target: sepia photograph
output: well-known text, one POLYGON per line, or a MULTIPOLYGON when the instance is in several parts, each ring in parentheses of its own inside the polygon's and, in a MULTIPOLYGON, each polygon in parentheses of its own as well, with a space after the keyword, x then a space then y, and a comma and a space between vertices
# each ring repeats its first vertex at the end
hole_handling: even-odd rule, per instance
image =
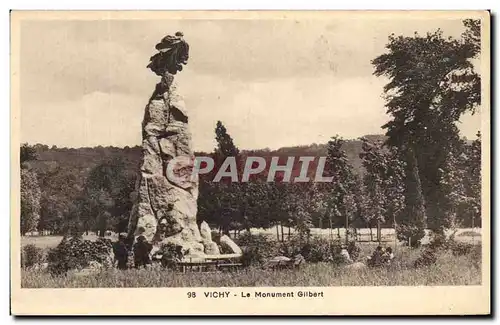
MULTIPOLYGON (((11 161, 11 279, 13 309, 21 313, 47 313, 53 289, 62 289, 57 313, 71 313, 91 303, 102 305, 86 311, 103 313, 106 294, 126 300, 154 287, 151 298, 159 305, 164 294, 184 305, 181 309, 164 308, 160 313, 206 313, 209 305, 222 300, 213 311, 231 314, 249 304, 247 313, 282 314, 282 303, 295 313, 328 313, 377 314, 367 304, 392 302, 393 313, 427 313, 425 302, 411 310, 414 301, 439 301, 427 310, 432 313, 489 313, 490 275, 490 16, 487 11, 395 12, 63 12, 11 11, 11 161), (330 303, 349 289, 351 299, 384 291, 384 298, 377 303, 365 298, 357 311, 347 301, 330 303)), ((142 301, 124 313, 151 313, 142 301)), ((110 302, 110 313, 116 313, 118 305, 110 302)))

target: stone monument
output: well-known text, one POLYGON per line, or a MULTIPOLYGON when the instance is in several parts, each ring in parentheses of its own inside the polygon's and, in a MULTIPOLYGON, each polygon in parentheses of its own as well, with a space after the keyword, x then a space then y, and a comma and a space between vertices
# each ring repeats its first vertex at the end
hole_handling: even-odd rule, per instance
POLYGON ((134 203, 129 220, 128 233, 130 239, 143 235, 154 246, 153 250, 158 250, 162 244, 171 243, 182 247, 183 255, 202 257, 206 254, 219 254, 218 245, 212 241, 210 229, 206 223, 202 223, 202 234, 196 222, 198 190, 198 177, 191 175, 194 163, 188 114, 183 99, 179 95, 174 77, 187 63, 189 56, 189 46, 180 31, 173 36, 167 35, 156 45, 157 53, 151 57, 148 68, 161 77, 146 107, 142 127, 142 157, 134 193, 134 203), (169 171, 169 163, 175 158, 174 167, 169 171), (169 177, 171 171, 177 177, 169 177))

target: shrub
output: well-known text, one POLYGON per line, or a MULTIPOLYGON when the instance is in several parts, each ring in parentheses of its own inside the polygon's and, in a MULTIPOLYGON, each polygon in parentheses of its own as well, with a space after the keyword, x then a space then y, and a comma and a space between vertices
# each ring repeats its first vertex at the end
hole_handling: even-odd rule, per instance
POLYGON ((453 242, 450 246, 453 255, 456 256, 460 256, 467 255, 473 253, 475 245, 469 243, 457 242, 453 242))
POLYGON ((244 248, 242 256, 241 261, 243 265, 245 267, 253 265, 262 265, 265 263, 266 259, 260 252, 259 247, 252 246, 250 247, 246 247, 244 248))
POLYGON ((79 236, 69 238, 64 237, 57 247, 50 250, 48 254, 49 272, 53 274, 61 274, 73 269, 81 269, 89 266, 91 262, 97 262, 106 267, 112 266, 113 258, 112 242, 108 239, 100 238, 96 241, 84 240, 79 236))
POLYGON ((304 257, 307 262, 315 263, 320 262, 333 261, 335 253, 335 244, 332 243, 325 239, 316 237, 312 237, 309 242, 304 245, 301 250, 301 253, 304 257))
MULTIPOLYGON (((291 237, 289 241, 281 242, 275 241, 262 234, 250 234, 245 231, 235 242, 242 248, 243 252, 242 260, 245 265, 258 265, 262 264, 267 260, 276 256, 284 256, 292 258, 298 254, 302 255, 305 261, 309 263, 327 262, 340 263, 344 260, 340 255, 341 243, 338 241, 331 241, 327 238, 312 236, 307 240, 296 236, 291 237)), ((355 244, 353 250, 355 257, 359 256, 360 249, 355 244)))
POLYGON ((243 251, 242 261, 244 265, 259 265, 263 264, 266 260, 275 256, 279 254, 279 243, 271 240, 267 236, 260 234, 255 235, 247 232, 243 232, 235 241, 240 247, 243 251))
POLYGON ((35 266, 36 264, 40 264, 44 262, 44 256, 43 249, 42 249, 38 247, 33 244, 29 244, 25 246, 24 246, 21 253, 21 267, 22 267, 26 268, 35 266))
POLYGON ((161 246, 159 251, 158 253, 162 255, 161 259, 161 263, 163 267, 169 268, 171 269, 175 269, 178 262, 182 260, 183 257, 182 246, 171 243, 166 243, 161 246))
POLYGON ((415 226, 416 225, 408 225, 402 224, 397 226, 397 239, 404 242, 405 245, 408 245, 409 239, 411 239, 411 247, 415 248, 420 246, 421 242, 420 241, 425 235, 425 231, 423 228, 415 226))
POLYGON ((312 236, 308 240, 302 239, 299 237, 292 237, 290 241, 281 243, 280 250, 283 255, 290 257, 300 254, 304 257, 305 261, 310 263, 327 262, 338 262, 337 257, 339 257, 341 245, 339 241, 331 241, 327 238, 312 236))
POLYGON ((352 260, 353 261, 357 261, 361 253, 361 249, 359 245, 356 244, 356 242, 352 241, 350 242, 349 243, 347 249, 350 257, 352 260))
POLYGON ((428 266, 436 263, 437 259, 436 253, 435 249, 428 247, 423 250, 422 254, 418 257, 414 263, 414 267, 419 268, 419 267, 428 266))
POLYGON ((482 245, 472 245, 474 246, 472 249, 471 256, 473 263, 476 268, 480 268, 481 267, 482 257, 482 245))
POLYGON ((428 245, 428 247, 436 250, 439 249, 450 249, 450 244, 454 241, 449 239, 443 234, 441 233, 433 233, 432 236, 431 240, 428 245))

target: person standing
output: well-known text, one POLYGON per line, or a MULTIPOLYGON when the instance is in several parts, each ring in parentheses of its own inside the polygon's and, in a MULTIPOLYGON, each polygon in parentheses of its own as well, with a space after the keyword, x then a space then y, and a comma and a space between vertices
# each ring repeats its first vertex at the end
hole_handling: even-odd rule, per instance
POLYGON ((134 250, 134 260, 135 268, 139 268, 142 266, 147 267, 145 266, 151 264, 151 262, 150 253, 152 249, 152 244, 148 243, 145 237, 141 235, 137 238, 137 242, 134 245, 133 252, 134 250))
POLYGON ((127 268, 127 264, 129 252, 129 250, 125 242, 126 240, 127 234, 123 233, 121 233, 120 232, 118 241, 113 244, 113 248, 115 259, 117 262, 117 268, 121 270, 126 270, 127 268))

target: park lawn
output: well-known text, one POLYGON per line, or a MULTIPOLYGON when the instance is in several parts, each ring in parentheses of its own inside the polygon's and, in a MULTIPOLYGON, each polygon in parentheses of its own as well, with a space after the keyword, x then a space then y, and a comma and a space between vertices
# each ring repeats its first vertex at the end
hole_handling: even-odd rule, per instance
MULTIPOLYGON (((21 247, 31 244, 41 248, 52 248, 57 246, 63 237, 61 236, 21 236, 21 247)), ((476 243, 481 241, 481 236, 480 229, 464 228, 465 229, 460 229, 455 238, 456 241, 471 243, 476 243)), ((333 230, 312 228, 311 231, 313 235, 326 238, 330 238, 333 233, 333 238, 337 239, 337 234, 341 233, 341 238, 345 238, 345 229, 333 230)), ((394 234, 392 233, 393 229, 383 228, 382 231, 382 237, 390 246, 394 241, 394 234)), ((276 235, 273 229, 252 229, 252 234, 267 234, 270 238, 275 239, 276 235)), ((369 241, 371 237, 368 229, 357 229, 361 235, 360 238, 369 241)), ((83 239, 95 240, 98 238, 95 234, 83 235, 83 239)), ((113 234, 112 236, 105 236, 113 241, 117 240, 117 235, 113 234)), ((289 229, 285 227, 285 234, 289 229)))
MULTIPOLYGON (((56 247, 61 241, 64 236, 21 236, 21 247, 31 244, 43 249, 56 247)), ((83 235, 83 239, 87 240, 91 240, 93 241, 97 240, 98 236, 94 234, 90 234, 88 235, 83 235)), ((104 237, 112 240, 115 241, 117 240, 117 235, 110 236, 104 237)))
POLYGON ((460 256, 454 256, 447 252, 439 255, 437 263, 431 266, 416 269, 411 266, 411 262, 420 254, 419 250, 405 250, 398 256, 402 262, 392 267, 375 269, 367 268, 356 270, 346 268, 327 263, 307 264, 298 270, 289 270, 275 271, 252 267, 235 272, 199 273, 176 273, 157 267, 148 269, 120 271, 115 269, 105 270, 99 273, 87 275, 79 275, 70 273, 65 276, 58 276, 54 277, 44 271, 21 269, 21 284, 23 288, 87 288, 110 287, 241 287, 276 286, 409 286, 422 285, 426 286, 437 285, 481 285, 480 263, 470 255, 460 256))

